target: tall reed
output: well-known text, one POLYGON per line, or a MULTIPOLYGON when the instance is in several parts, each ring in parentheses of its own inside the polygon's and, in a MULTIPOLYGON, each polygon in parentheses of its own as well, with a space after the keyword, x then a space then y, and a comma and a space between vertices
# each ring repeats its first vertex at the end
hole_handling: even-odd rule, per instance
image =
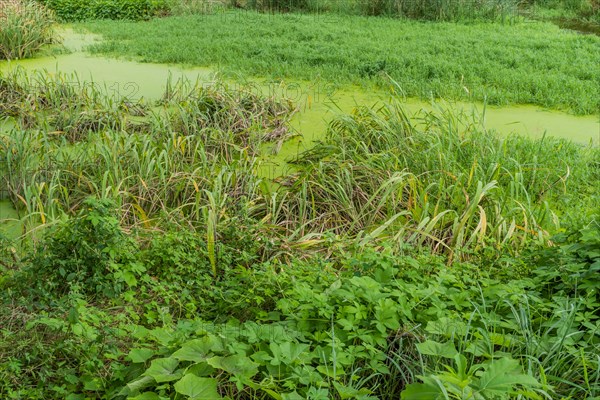
POLYGON ((598 177, 585 181, 594 169, 592 161, 598 154, 598 148, 582 148, 566 141, 550 139, 533 140, 515 136, 502 139, 496 133, 485 131, 477 121, 449 112, 435 112, 424 114, 418 126, 413 124, 398 103, 377 110, 359 108, 351 115, 339 118, 331 123, 326 140, 303 154, 295 161, 300 169, 298 175, 284 183, 289 187, 286 209, 280 220, 289 228, 296 227, 304 233, 333 231, 341 235, 350 235, 365 241, 390 239, 403 243, 428 246, 441 252, 466 255, 470 251, 495 246, 517 250, 533 242, 543 243, 559 225, 559 214, 564 214, 560 199, 566 196, 578 202, 576 192, 598 184, 598 177), (577 177, 570 176, 577 169, 577 177))
POLYGON ((36 1, 31 0, 0 2, 0 58, 7 59, 18 59, 30 57, 38 51, 43 46, 55 42, 55 33, 53 28, 54 22, 54 14, 36 1))
POLYGON ((43 75, 33 76, 16 73, 0 79, 10 99, 0 102, 0 113, 17 121, 18 128, 5 133, 0 144, 0 158, 3 169, 0 190, 5 190, 15 205, 25 216, 29 230, 40 224, 47 224, 77 210, 88 196, 114 198, 121 207, 125 225, 151 227, 160 225, 157 220, 167 220, 204 229, 205 224, 234 215, 237 208, 260 197, 260 179, 254 173, 259 162, 256 156, 263 142, 277 140, 286 136, 288 119, 293 110, 288 103, 257 97, 243 90, 207 87, 182 81, 168 87, 163 100, 153 106, 108 96, 98 86, 82 84, 75 76, 58 75, 50 78, 43 75))
POLYGON ((506 20, 516 17, 518 13, 517 7, 519 2, 515 0, 347 0, 343 1, 337 0, 249 0, 245 2, 239 1, 232 2, 237 6, 244 6, 264 11, 275 12, 303 11, 316 12, 321 12, 325 11, 338 13, 374 16, 383 16, 437 21, 506 20))

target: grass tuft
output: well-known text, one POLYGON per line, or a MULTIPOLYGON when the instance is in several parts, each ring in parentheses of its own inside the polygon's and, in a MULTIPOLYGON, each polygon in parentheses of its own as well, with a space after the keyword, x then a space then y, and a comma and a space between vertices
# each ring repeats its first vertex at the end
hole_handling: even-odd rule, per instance
POLYGON ((5 1, 0 4, 0 58, 7 59, 20 59, 30 57, 36 53, 42 46, 53 43, 55 39, 55 35, 53 27, 54 23, 54 14, 43 6, 32 0, 19 0, 17 1, 5 1))

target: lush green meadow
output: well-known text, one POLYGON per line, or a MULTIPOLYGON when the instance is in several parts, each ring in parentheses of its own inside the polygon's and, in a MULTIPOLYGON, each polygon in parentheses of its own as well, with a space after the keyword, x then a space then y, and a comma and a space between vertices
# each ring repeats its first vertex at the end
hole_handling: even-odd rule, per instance
POLYGON ((107 40, 95 47, 95 52, 154 61, 217 66, 243 75, 329 81, 334 84, 393 85, 397 95, 378 107, 359 106, 330 120, 318 143, 288 160, 294 172, 269 180, 262 172, 269 161, 264 149, 281 148, 296 132, 291 121, 300 106, 284 96, 262 94, 253 86, 169 80, 161 98, 136 100, 68 74, 14 70, 0 75, 0 399, 215 400, 283 400, 600 399, 600 147, 547 137, 500 136, 469 115, 442 107, 412 117, 402 105, 406 95, 482 99, 496 103, 527 102, 589 115, 598 105, 598 38, 566 33, 549 24, 433 23, 355 16, 237 13, 183 16, 139 22, 87 22, 76 26, 104 34, 107 40), (343 18, 340 26, 322 18, 343 18))
POLYGON ((598 113, 600 74, 597 64, 600 54, 600 37, 564 32, 550 23, 528 22, 509 24, 476 23, 466 24, 422 22, 396 19, 337 15, 264 14, 248 11, 226 11, 217 13, 157 19, 143 23, 116 21, 102 21, 84 24, 80 27, 103 35, 105 41, 92 48, 95 53, 132 58, 147 62, 174 63, 215 67, 251 76, 313 80, 318 77, 327 81, 342 83, 389 85, 390 79, 398 83, 404 95, 412 97, 485 100, 491 104, 530 103, 552 108, 567 109, 579 114, 598 113))

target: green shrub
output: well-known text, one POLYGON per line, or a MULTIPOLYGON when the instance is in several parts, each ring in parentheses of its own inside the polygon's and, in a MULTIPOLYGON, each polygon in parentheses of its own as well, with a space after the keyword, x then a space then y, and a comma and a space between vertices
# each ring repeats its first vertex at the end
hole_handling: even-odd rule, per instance
POLYGON ((95 19, 134 20, 144 20, 156 15, 164 13, 168 7, 167 0, 42 0, 48 7, 55 11, 58 18, 63 21, 78 21, 95 19))
POLYGON ((30 57, 38 51, 43 46, 52 43, 55 38, 53 27, 54 19, 54 14, 44 7, 32 1, 19 1, 17 2, 0 3, 0 58, 7 59, 18 59, 30 57))
POLYGON ((12 241, 4 235, 2 231, 0 231, 0 281, 1 283, 7 270, 12 270, 17 268, 19 264, 16 254, 16 250, 12 241))
POLYGON ((65 303, 53 304, 53 312, 49 315, 40 315, 37 311, 27 311, 15 303, 3 303, 0 315, 0 353, 2 357, 0 361, 0 398, 5 399, 58 400, 83 398, 75 393, 86 393, 85 398, 94 398, 104 385, 119 378, 114 368, 105 368, 107 360, 104 355, 108 353, 118 354, 119 347, 124 345, 132 337, 127 330, 114 328, 116 326, 125 327, 123 314, 119 315, 92 306, 74 296, 65 303))
POLYGON ((546 298, 553 298, 558 304, 568 303, 568 299, 579 299, 573 305, 578 311, 577 321, 581 324, 582 340, 598 343, 598 332, 600 332, 600 316, 597 311, 600 306, 600 254, 600 220, 598 216, 583 228, 566 234, 559 235, 554 238, 556 245, 537 253, 539 268, 534 271, 538 284, 546 298), (585 328, 589 329, 586 333, 585 328))
POLYGON ((139 274, 144 268, 135 262, 136 246, 132 238, 123 232, 115 215, 115 206, 111 201, 104 199, 98 200, 90 198, 85 201, 77 217, 68 219, 46 233, 44 238, 38 247, 30 267, 27 272, 31 274, 32 286, 41 294, 48 294, 52 297, 57 297, 73 291, 89 294, 98 294, 112 297, 121 292, 128 286, 135 286, 139 274))
MULTIPOLYGON (((170 229, 159 235, 155 235, 140 254, 141 263, 146 266, 152 293, 161 293, 158 303, 153 297, 148 299, 154 307, 167 306, 176 317, 192 318, 199 313, 205 318, 218 320, 224 316, 237 318, 243 320, 256 318, 269 304, 273 304, 277 287, 281 286, 273 267, 266 261, 271 253, 272 241, 256 222, 247 217, 238 215, 220 225, 217 230, 215 246, 215 258, 218 275, 213 274, 206 232, 198 232, 182 229, 170 229)), ((157 313, 151 309, 146 317, 153 319, 157 313)))

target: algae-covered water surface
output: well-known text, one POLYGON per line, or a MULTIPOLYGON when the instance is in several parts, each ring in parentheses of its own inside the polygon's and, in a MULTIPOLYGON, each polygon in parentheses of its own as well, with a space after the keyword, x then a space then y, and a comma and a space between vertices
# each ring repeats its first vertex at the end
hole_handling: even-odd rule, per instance
MULTIPOLYGON (((328 122, 334 114, 347 113, 357 106, 371 106, 384 103, 399 97, 380 89, 335 84, 320 80, 313 82, 288 80, 272 81, 256 77, 228 76, 212 68, 183 68, 179 66, 136 62, 91 56, 85 52, 85 47, 100 40, 98 36, 78 33, 66 29, 62 34, 65 46, 71 53, 56 56, 9 62, 0 62, 0 71, 7 72, 21 67, 28 71, 46 71, 50 74, 59 73, 74 73, 83 82, 101 87, 110 94, 136 99, 144 98, 151 101, 156 100, 163 94, 168 80, 175 81, 182 78, 209 84, 218 78, 234 86, 252 90, 262 94, 288 98, 299 106, 299 111, 292 122, 302 138, 292 143, 291 147, 297 147, 299 142, 305 147, 325 134, 328 122)), ((487 129, 494 130, 503 135, 515 133, 537 137, 545 135, 565 138, 581 143, 598 142, 600 135, 600 123, 598 115, 578 116, 569 113, 527 105, 502 107, 485 105, 481 103, 449 102, 438 99, 429 102, 408 98, 401 98, 402 105, 412 114, 439 109, 452 108, 464 113, 472 114, 487 129)), ((285 150, 288 155, 293 150, 285 150)))

